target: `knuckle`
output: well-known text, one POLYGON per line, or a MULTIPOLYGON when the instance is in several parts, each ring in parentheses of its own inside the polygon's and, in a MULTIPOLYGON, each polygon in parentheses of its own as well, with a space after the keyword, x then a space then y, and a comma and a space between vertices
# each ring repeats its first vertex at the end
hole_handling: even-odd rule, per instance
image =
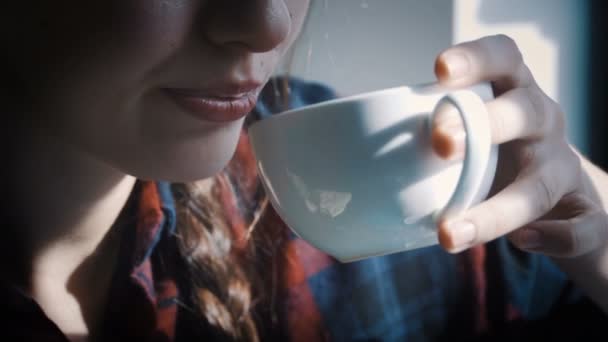
POLYGON ((497 41, 499 44, 503 44, 509 49, 516 52, 520 52, 518 47, 517 44, 514 39, 507 35, 503 33, 500 33, 489 37, 489 39, 493 39, 497 41))
POLYGON ((552 124, 552 114, 554 109, 552 107, 551 101, 546 101, 548 99, 540 89, 536 87, 529 87, 525 94, 529 103, 531 112, 530 114, 532 127, 536 137, 542 136, 549 131, 552 124))
POLYGON ((520 168, 525 169, 529 168, 533 164, 537 157, 537 147, 534 145, 524 145, 520 147, 520 148, 518 156, 518 163, 520 168))
POLYGON ((510 48, 515 50, 519 50, 517 44, 513 38, 508 35, 503 33, 501 33, 491 36, 491 38, 501 42, 501 43, 505 44, 510 47, 510 48))
POLYGON ((536 213, 541 215, 546 213, 550 211, 555 205, 558 199, 558 193, 556 183, 552 180, 556 177, 551 176, 551 172, 543 172, 534 182, 534 192, 536 195, 533 201, 533 205, 536 210, 536 213))
POLYGON ((504 45, 511 56, 512 54, 513 60, 516 64, 516 65, 524 66, 523 59, 523 55, 518 45, 515 40, 511 37, 505 34, 498 34, 491 37, 499 44, 504 45))

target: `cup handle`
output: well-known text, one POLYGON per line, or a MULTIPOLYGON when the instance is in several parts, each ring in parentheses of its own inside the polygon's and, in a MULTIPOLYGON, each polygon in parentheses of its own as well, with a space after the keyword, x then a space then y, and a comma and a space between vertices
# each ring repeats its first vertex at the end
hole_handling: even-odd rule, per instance
POLYGON ((471 90, 459 90, 448 94, 439 100, 432 113, 430 119, 433 120, 439 108, 445 105, 453 105, 461 117, 466 135, 465 141, 466 145, 462 169, 457 185, 452 195, 443 209, 439 209, 434 215, 435 222, 441 217, 457 215, 467 209, 477 200, 482 200, 477 198, 480 193, 488 191, 494 175, 497 155, 496 148, 492 146, 491 135, 491 129, 487 109, 481 97, 471 90))

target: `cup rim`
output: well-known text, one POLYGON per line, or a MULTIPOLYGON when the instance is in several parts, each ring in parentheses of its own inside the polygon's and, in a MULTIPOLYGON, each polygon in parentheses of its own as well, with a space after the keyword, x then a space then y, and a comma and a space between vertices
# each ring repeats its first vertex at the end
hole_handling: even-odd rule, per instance
MULTIPOLYGON (((399 86, 355 94, 323 101, 290 109, 267 116, 262 119, 254 121, 249 127, 249 130, 265 122, 269 121, 282 120, 298 113, 325 107, 335 106, 347 102, 354 102, 361 101, 383 94, 402 91, 419 96, 436 96, 443 93, 460 89, 460 87, 444 85, 435 81, 430 82, 399 86)), ((489 82, 481 82, 470 87, 477 87, 489 82)))
POLYGON ((362 101, 382 94, 403 91, 417 95, 433 95, 445 91, 449 91, 450 88, 439 84, 436 82, 428 82, 407 86, 407 85, 388 88, 341 97, 336 98, 312 104, 286 110, 266 117, 251 124, 250 128, 262 122, 276 119, 287 116, 291 116, 302 111, 315 110, 319 108, 338 105, 345 102, 362 101))

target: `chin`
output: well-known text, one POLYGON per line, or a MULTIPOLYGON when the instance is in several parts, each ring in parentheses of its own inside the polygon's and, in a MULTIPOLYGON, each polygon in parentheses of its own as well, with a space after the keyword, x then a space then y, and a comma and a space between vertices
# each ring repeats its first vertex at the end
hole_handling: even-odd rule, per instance
POLYGON ((140 179, 185 183, 192 182, 215 176, 223 170, 230 161, 236 148, 236 142, 233 147, 224 146, 222 150, 208 151, 197 151, 197 153, 187 153, 177 154, 171 153, 164 155, 157 155, 156 158, 148 163, 142 163, 130 169, 128 173, 140 179))
POLYGON ((222 171, 226 164, 219 164, 213 167, 207 167, 198 169, 192 168, 185 168, 181 170, 160 168, 153 169, 147 168, 143 170, 134 169, 126 170, 126 173, 138 179, 152 181, 161 181, 175 183, 187 183, 201 180, 215 176, 222 171))
POLYGON ((235 152, 239 140, 241 129, 240 124, 223 130, 217 130, 212 133, 193 138, 184 139, 176 141, 159 140, 151 147, 147 145, 147 149, 154 152, 146 155, 150 158, 139 158, 135 160, 131 159, 130 167, 122 168, 130 174, 140 179, 186 183, 200 180, 215 176, 223 170, 231 160, 235 152))
POLYGON ((131 168, 126 172, 136 178, 144 180, 161 181, 176 183, 187 183, 202 180, 216 175, 224 169, 230 160, 230 156, 210 162, 202 163, 198 165, 193 165, 193 163, 185 163, 184 165, 168 164, 159 164, 140 167, 135 168, 131 168))

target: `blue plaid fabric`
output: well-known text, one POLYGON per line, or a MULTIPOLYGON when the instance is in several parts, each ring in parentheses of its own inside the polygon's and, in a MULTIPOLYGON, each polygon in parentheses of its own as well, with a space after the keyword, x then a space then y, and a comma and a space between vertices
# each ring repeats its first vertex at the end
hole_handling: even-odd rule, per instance
MULTIPOLYGON (((292 340, 320 339, 338 341, 434 341, 446 339, 460 341, 486 337, 492 340, 498 336, 528 336, 521 332, 532 327, 527 322, 546 319, 568 306, 581 301, 581 295, 548 257, 529 254, 516 249, 504 238, 453 256, 436 246, 341 265, 294 236, 292 242, 295 247, 286 251, 293 264, 300 263, 300 270, 287 286, 292 289, 288 294, 296 298, 288 308, 291 322, 308 318, 308 323, 290 324, 292 340), (300 273, 306 274, 303 280, 300 273)), ((327 87, 290 79, 290 103, 292 108, 333 98, 335 94, 327 87)), ((262 118, 281 110, 272 96, 277 93, 272 87, 262 94, 262 100, 257 109, 257 118, 262 118)), ((599 312, 594 308, 583 312, 599 312)))
MULTIPOLYGON (((606 339, 606 317, 568 281, 564 274, 547 257, 524 253, 514 248, 503 238, 452 256, 436 246, 345 264, 340 264, 292 234, 282 250, 286 260, 281 280, 283 307, 280 320, 285 324, 286 338, 292 341, 480 341, 565 340, 578 338, 584 341, 606 339)), ((211 338, 200 334, 201 320, 176 304, 181 296, 175 265, 160 263, 159 253, 173 255, 162 250, 168 248, 176 218, 172 194, 167 183, 139 182, 128 212, 138 213, 132 229, 125 229, 119 268, 115 275, 102 330, 103 341, 190 341, 211 338)), ((0 294, 4 316, 0 323, 0 335, 11 341, 67 341, 67 337, 46 316, 34 301, 9 283, 0 282, 0 294)), ((290 78, 290 107, 296 107, 336 97, 328 88, 290 78)), ((260 102, 250 120, 258 119, 279 111, 281 105, 271 82, 264 91, 260 102)), ((250 155, 245 129, 237 151, 241 158, 250 155)), ((229 167, 252 169, 236 158, 229 167)), ((277 223, 278 217, 270 208, 267 217, 277 223)), ((8 260, 11 254, 5 251, 1 259, 8 260)), ((258 184, 250 187, 255 192, 262 187, 258 184)))

